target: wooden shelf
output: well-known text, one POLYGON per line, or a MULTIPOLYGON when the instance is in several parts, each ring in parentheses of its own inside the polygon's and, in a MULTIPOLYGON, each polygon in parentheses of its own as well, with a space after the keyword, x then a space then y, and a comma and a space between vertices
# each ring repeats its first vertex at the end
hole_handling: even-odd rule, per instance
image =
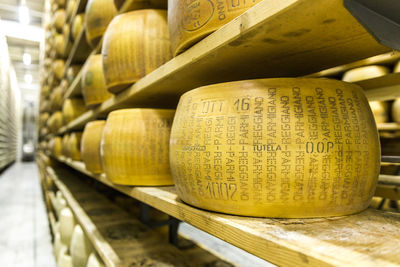
POLYGON ((377 124, 377 127, 379 131, 400 131, 400 123, 396 123, 392 122, 394 123, 381 123, 377 124))
POLYGON ((359 85, 365 90, 365 93, 369 101, 380 101, 393 100, 396 98, 400 98, 400 73, 392 73, 381 77, 355 82, 359 85))
POLYGON ((396 214, 369 209, 356 215, 332 218, 310 219, 270 219, 233 216, 205 211, 190 206, 180 201, 173 187, 137 187, 121 186, 113 184, 103 175, 94 175, 87 171, 82 162, 75 162, 59 158, 63 162, 75 169, 90 176, 99 181, 123 193, 179 219, 268 261, 278 265, 293 266, 325 266, 329 265, 352 266, 356 263, 361 266, 388 266, 400 264, 400 257, 398 253, 400 246, 400 214, 396 214))
POLYGON ((344 8, 341 1, 331 0, 322 2, 318 0, 285 0, 274 3, 263 1, 207 37, 180 55, 176 57, 143 78, 130 87, 93 110, 87 112, 64 128, 60 132, 82 128, 85 123, 100 117, 105 117, 107 113, 113 110, 126 107, 143 107, 174 108, 183 93, 200 86, 215 83, 242 79, 293 76, 301 76, 332 67, 356 61, 390 51, 391 50, 378 44, 352 16, 344 8), (330 10, 329 19, 326 18, 326 9, 330 10), (303 18, 307 15, 307 21, 303 18))

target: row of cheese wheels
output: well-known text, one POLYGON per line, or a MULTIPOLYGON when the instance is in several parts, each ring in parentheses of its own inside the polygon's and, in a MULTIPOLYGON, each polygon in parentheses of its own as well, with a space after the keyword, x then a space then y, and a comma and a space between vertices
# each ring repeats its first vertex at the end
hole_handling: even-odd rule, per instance
MULTIPOLYGON (((368 102, 359 86, 339 81, 327 79, 285 78, 241 81, 205 86, 188 92, 182 96, 176 110, 142 109, 128 109, 111 112, 106 121, 96 121, 87 124, 82 136, 81 156, 88 170, 96 173, 103 172, 114 183, 124 185, 145 185, 150 186, 175 184, 179 197, 191 205, 210 210, 239 215, 271 217, 314 217, 344 215, 361 211, 367 207, 374 193, 380 168, 380 147, 376 125, 368 102)), ((59 136, 57 143, 62 143, 59 136)))
POLYGON ((74 216, 71 210, 67 205, 67 203, 60 191, 57 191, 56 194, 50 192, 49 196, 50 202, 54 208, 58 221, 55 222, 54 236, 54 253, 57 264, 58 267, 104 267, 104 265, 94 250, 92 245, 79 224, 77 224, 74 216))
MULTIPOLYGON (((346 82, 357 82, 365 80, 370 79, 381 77, 390 74, 391 72, 396 73, 400 73, 400 62, 397 62, 392 71, 388 66, 378 65, 371 65, 352 69, 348 71, 343 74, 342 80, 346 82)), ((394 102, 376 101, 369 102, 377 123, 381 123, 388 122, 390 117, 391 117, 394 122, 400 123, 400 99, 396 99, 394 102)))

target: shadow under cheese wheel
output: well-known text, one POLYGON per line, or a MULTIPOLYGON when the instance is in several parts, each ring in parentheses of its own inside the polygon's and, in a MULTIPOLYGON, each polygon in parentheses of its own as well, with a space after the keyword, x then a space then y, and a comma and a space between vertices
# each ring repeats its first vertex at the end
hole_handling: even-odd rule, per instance
POLYGON ((182 52, 197 42, 204 38, 244 12, 259 2, 261 0, 241 1, 230 1, 200 0, 188 1, 182 0, 170 0, 168 4, 168 22, 170 34, 172 51, 175 56, 182 52))
POLYGON ((262 217, 297 218, 335 216, 355 213, 361 211, 367 207, 374 193, 380 168, 380 148, 377 130, 368 102, 359 86, 328 79, 285 78, 281 79, 263 79, 233 82, 205 86, 188 92, 181 97, 171 131, 170 148, 171 170, 179 197, 184 201, 199 208, 231 214, 262 217))
POLYGON ((172 185, 173 181, 170 173, 169 160, 169 147, 170 129, 174 115, 175 110, 157 109, 124 109, 111 112, 108 117, 103 132, 101 144, 101 157, 103 169, 108 179, 117 184, 130 185, 158 186, 159 185, 172 185))

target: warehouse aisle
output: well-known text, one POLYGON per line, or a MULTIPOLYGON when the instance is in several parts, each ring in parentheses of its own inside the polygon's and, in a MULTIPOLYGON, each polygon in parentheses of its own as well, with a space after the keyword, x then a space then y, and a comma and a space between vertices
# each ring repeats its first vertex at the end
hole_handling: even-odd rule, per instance
POLYGON ((51 244, 51 240, 46 212, 40 186, 38 170, 35 163, 22 163, 18 162, 11 166, 0 175, 0 209, 1 213, 0 228, 0 252, 1 266, 14 267, 51 267, 56 266, 51 244))

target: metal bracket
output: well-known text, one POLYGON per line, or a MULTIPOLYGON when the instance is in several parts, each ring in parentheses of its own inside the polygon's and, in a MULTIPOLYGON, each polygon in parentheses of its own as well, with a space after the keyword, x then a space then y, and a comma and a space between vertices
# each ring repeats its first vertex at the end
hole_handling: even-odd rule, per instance
POLYGON ((343 0, 344 5, 351 14, 367 29, 369 33, 373 35, 377 41, 384 45, 396 50, 400 50, 400 0, 343 0))

